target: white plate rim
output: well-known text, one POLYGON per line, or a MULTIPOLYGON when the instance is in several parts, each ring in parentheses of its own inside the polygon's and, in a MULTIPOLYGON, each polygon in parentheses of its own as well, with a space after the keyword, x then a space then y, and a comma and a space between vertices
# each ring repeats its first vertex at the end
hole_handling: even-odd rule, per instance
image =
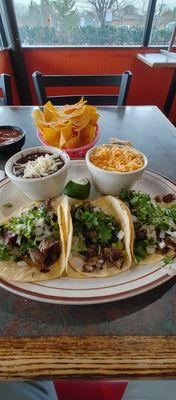
MULTIPOLYGON (((28 283, 24 283, 23 288, 19 287, 20 282, 15 282, 7 281, 1 278, 0 279, 0 287, 9 291, 13 293, 32 300, 36 300, 42 302, 57 304, 80 305, 105 303, 120 300, 129 298, 148 291, 154 288, 159 286, 173 277, 167 273, 167 270, 164 271, 163 266, 158 266, 158 269, 151 274, 155 275, 157 271, 161 271, 162 267, 162 274, 157 276, 152 282, 147 282, 139 287, 127 290, 121 293, 113 293, 109 294, 92 296, 86 297, 68 297, 66 294, 65 296, 48 294, 42 293, 38 293, 32 290, 26 289, 29 285, 28 283)), ((170 179, 164 176, 160 173, 154 171, 150 169, 146 169, 146 174, 148 174, 152 177, 160 178, 162 182, 163 182, 172 189, 176 191, 176 184, 170 179)), ((70 165, 81 165, 85 167, 85 160, 72 160, 70 165)), ((0 183, 0 189, 5 185, 11 183, 9 179, 7 178, 0 183)), ((35 288, 35 283, 31 285, 35 288)), ((42 286, 40 281, 38 285, 42 286)), ((118 286, 119 285, 113 285, 113 287, 118 286)), ((73 277, 68 279, 74 279, 73 277)), ((106 287, 103 288, 106 289, 106 287)))

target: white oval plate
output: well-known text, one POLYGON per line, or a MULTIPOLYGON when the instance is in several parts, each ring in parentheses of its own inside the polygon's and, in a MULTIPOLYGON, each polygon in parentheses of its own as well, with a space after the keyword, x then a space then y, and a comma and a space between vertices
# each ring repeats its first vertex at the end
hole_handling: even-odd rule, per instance
MULTIPOLYGON (((33 283, 26 283, 7 281, 0 278, 0 286, 5 289, 11 292, 27 298, 44 302, 60 304, 92 304, 109 302, 128 298, 147 291, 169 280, 175 273, 175 265, 164 265, 164 262, 160 262, 153 265, 138 266, 134 267, 129 271, 113 277, 105 278, 101 278, 79 279, 63 277, 57 279, 33 283)), ((142 178, 134 187, 137 190, 153 195, 157 194, 163 196, 168 193, 176 193, 176 185, 168 179, 153 171, 146 170, 142 178)), ((21 194, 7 178, 0 185, 0 219, 12 213, 15 209, 29 201, 22 193, 21 194), (13 204, 12 208, 5 208, 1 206, 8 202, 13 204)), ((89 173, 86 166, 85 161, 76 160, 71 162, 68 179, 77 177, 86 176, 90 179, 89 173)), ((90 197, 93 198, 99 194, 92 184, 90 197)))

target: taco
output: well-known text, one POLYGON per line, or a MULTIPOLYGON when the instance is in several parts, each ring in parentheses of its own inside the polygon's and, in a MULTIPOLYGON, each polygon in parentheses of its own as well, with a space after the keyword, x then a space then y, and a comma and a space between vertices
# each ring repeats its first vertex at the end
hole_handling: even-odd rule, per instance
POLYGON ((133 191, 122 190, 119 196, 121 200, 125 202, 129 208, 131 213, 134 226, 135 237, 134 242, 134 256, 136 261, 145 264, 159 261, 168 256, 173 257, 176 252, 176 204, 174 200, 174 195, 170 194, 166 195, 162 198, 160 196, 156 196, 153 198, 147 194, 139 192, 133 191))
POLYGON ((3 219, 0 224, 0 277, 11 280, 26 282, 36 281, 50 279, 60 276, 65 268, 65 255, 63 235, 60 212, 60 206, 51 202, 51 200, 45 200, 47 201, 31 203, 23 209, 20 209, 7 218, 3 219))
POLYGON ((131 248, 133 247, 133 226, 128 208, 120 201, 111 196, 106 196, 90 201, 73 203, 68 208, 68 202, 64 199, 61 207, 64 218, 66 244, 66 272, 68 276, 81 277, 103 277, 116 275, 129 269, 132 262, 131 248))

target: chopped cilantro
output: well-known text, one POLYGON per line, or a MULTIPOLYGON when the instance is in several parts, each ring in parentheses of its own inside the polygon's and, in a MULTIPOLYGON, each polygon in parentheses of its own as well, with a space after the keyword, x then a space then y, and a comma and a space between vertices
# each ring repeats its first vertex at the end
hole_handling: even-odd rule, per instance
POLYGON ((134 243, 134 254, 137 261, 138 262, 142 261, 147 255, 147 249, 146 251, 147 246, 155 246, 159 243, 158 242, 153 240, 154 239, 144 239, 146 240, 139 241, 135 240, 134 243))
POLYGON ((40 207, 32 206, 29 210, 22 213, 21 215, 11 218, 8 223, 0 225, 0 235, 3 241, 4 234, 12 233, 12 235, 15 239, 13 242, 13 249, 7 250, 11 247, 1 245, 0 252, 0 260, 3 260, 11 258, 16 261, 22 258, 20 257, 27 255, 30 248, 37 248, 40 241, 39 235, 38 238, 35 232, 37 226, 36 221, 41 220, 44 227, 47 231, 47 236, 45 233, 45 238, 53 237, 59 240, 59 227, 57 219, 57 214, 47 211, 46 207, 40 207))
POLYGON ((140 192, 123 190, 120 194, 120 199, 126 202, 131 210, 132 214, 138 218, 139 223, 144 224, 151 225, 158 229, 165 231, 169 229, 170 224, 170 220, 176 221, 176 205, 172 205, 171 207, 162 207, 159 203, 154 203, 149 195, 140 192))
POLYGON ((80 239, 79 240, 76 246, 76 249, 78 252, 82 252, 87 251, 87 247, 85 241, 80 239))
POLYGON ((11 203, 6 203, 2 205, 4 206, 3 207, 5 208, 9 208, 13 206, 11 203))
POLYGON ((167 264, 173 264, 171 263, 175 262, 175 256, 174 258, 170 256, 166 256, 164 259, 164 263, 167 264))
POLYGON ((167 232, 169 230, 174 230, 173 223, 176 223, 176 205, 174 204, 169 207, 163 207, 161 204, 154 202, 152 198, 147 194, 139 192, 123 190, 120 194, 120 199, 126 202, 131 212, 137 219, 137 221, 134 226, 136 237, 134 244, 134 254, 136 258, 137 262, 142 261, 147 255, 147 246, 151 246, 154 245, 160 251, 159 245, 160 237, 159 235, 161 231, 167 232), (158 240, 149 239, 141 240, 139 235, 137 235, 140 230, 146 232, 146 239, 147 237, 147 230, 149 226, 149 231, 153 226, 153 231, 155 236, 158 240))
POLYGON ((10 253, 9 249, 7 245, 4 245, 0 244, 0 261, 5 261, 10 259, 10 253))
POLYGON ((23 256, 27 254, 28 250, 31 248, 35 248, 36 246, 34 240, 33 242, 31 241, 32 242, 22 243, 19 250, 19 255, 23 256))
POLYGON ((117 242, 117 234, 119 231, 119 226, 114 216, 106 214, 100 210, 96 210, 98 209, 93 207, 89 204, 81 205, 73 208, 71 212, 72 212, 73 223, 74 229, 74 235, 81 237, 84 237, 84 241, 86 245, 86 249, 82 250, 82 245, 80 251, 86 251, 91 243, 97 246, 97 253, 100 245, 105 247, 117 242))
POLYGON ((20 261, 21 257, 19 255, 15 255, 10 258, 15 262, 16 262, 20 261))
POLYGON ((111 227, 106 226, 105 229, 100 230, 98 234, 98 238, 101 244, 105 244, 109 242, 112 238, 113 234, 111 227))
POLYGON ((138 262, 142 261, 147 255, 146 246, 146 244, 145 243, 141 241, 141 242, 136 243, 135 241, 134 246, 134 254, 137 261, 138 262))
POLYGON ((122 242, 118 241, 119 242, 112 243, 112 247, 116 249, 121 250, 125 247, 124 246, 122 242))

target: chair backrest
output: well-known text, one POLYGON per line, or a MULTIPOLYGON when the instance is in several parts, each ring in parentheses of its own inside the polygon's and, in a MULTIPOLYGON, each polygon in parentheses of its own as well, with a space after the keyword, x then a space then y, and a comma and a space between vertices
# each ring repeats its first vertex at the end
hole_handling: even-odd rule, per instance
POLYGON ((103 75, 99 76, 95 75, 44 75, 40 72, 36 71, 32 75, 33 80, 38 101, 39 105, 43 105, 50 100, 55 105, 63 105, 67 103, 67 102, 72 103, 79 101, 83 95, 51 96, 46 95, 46 88, 51 87, 56 87, 87 86, 111 86, 119 88, 119 93, 111 95, 107 94, 99 94, 101 95, 93 94, 89 95, 84 94, 84 98, 92 105, 116 105, 120 106, 125 104, 126 102, 132 75, 130 71, 127 71, 120 75, 103 75))
POLYGON ((10 75, 6 74, 1 74, 0 77, 0 88, 2 92, 2 97, 0 97, 0 105, 12 105, 13 103, 12 97, 12 93, 10 79, 10 75))

